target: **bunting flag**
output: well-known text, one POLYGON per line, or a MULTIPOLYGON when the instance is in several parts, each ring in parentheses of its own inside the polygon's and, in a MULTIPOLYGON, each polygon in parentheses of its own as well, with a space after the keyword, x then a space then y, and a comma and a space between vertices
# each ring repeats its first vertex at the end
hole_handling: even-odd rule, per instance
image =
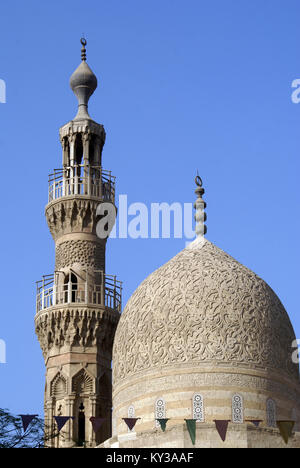
POLYGON ((38 416, 39 415, 35 414, 33 415, 18 415, 21 417, 22 421, 23 428, 24 432, 25 432, 31 422, 34 418, 38 416))
POLYGON ((244 421, 252 423, 257 427, 259 426, 259 424, 263 421, 261 420, 246 420, 244 421))
POLYGON ((292 432, 295 422, 296 421, 286 420, 279 421, 281 420, 277 421, 276 422, 278 427, 281 435, 285 443, 288 444, 288 441, 291 435, 292 435, 292 432))
POLYGON ((226 437, 227 430, 228 426, 228 423, 231 421, 229 420, 214 420, 216 427, 217 430, 223 442, 225 441, 226 437))
POLYGON ((169 419, 156 419, 156 421, 158 421, 163 432, 165 432, 166 426, 167 423, 169 419))
POLYGON ((128 427, 130 431, 133 429, 138 419, 142 419, 140 418, 122 418, 128 427))
POLYGON ((59 432, 69 419, 74 419, 74 417, 66 416, 54 416, 54 418, 57 424, 59 432))
POLYGON ((196 433, 196 420, 194 419, 185 419, 188 431, 193 445, 195 445, 196 433))
POLYGON ((107 418, 94 417, 90 417, 90 421, 91 421, 94 432, 97 433, 100 429, 103 423, 106 419, 107 418))

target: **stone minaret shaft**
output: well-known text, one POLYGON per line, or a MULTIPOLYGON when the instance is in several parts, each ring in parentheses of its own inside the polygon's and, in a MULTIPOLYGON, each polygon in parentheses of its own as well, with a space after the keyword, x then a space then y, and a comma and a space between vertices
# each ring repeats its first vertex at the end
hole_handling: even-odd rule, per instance
POLYGON ((78 112, 75 118, 60 129, 60 139, 63 151, 63 164, 61 169, 57 169, 49 176, 49 197, 45 212, 50 231, 55 242, 55 274, 45 276, 37 284, 37 308, 35 320, 36 330, 45 360, 46 370, 45 403, 46 445, 54 447, 95 446, 111 436, 111 410, 112 404, 111 371, 112 344, 121 309, 121 285, 116 278, 105 274, 105 260, 106 238, 99 239, 96 234, 97 215, 96 208, 101 203, 115 203, 115 178, 102 168, 102 151, 105 141, 105 132, 103 126, 93 121, 88 114, 88 100, 97 87, 97 79, 87 64, 85 49, 86 41, 82 40, 82 62, 71 77, 70 85, 78 99, 78 112), (57 432, 54 416, 73 416, 57 437, 52 436, 57 432), (94 434, 90 420, 91 416, 106 418, 99 432, 94 434))

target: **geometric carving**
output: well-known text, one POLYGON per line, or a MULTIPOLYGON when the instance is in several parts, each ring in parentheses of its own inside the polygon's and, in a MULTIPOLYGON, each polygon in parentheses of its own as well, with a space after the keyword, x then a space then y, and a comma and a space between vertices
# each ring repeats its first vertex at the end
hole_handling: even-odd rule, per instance
POLYGON ((160 369, 165 366, 174 367, 178 364, 226 363, 236 366, 243 366, 280 371, 298 380, 298 365, 291 361, 291 344, 295 338, 294 332, 288 316, 278 297, 266 283, 254 273, 217 247, 205 239, 202 245, 193 243, 145 279, 131 296, 121 316, 116 333, 113 350, 113 368, 115 388, 124 379, 151 369, 160 369))
POLYGON ((83 369, 81 369, 72 379, 72 392, 73 392, 77 395, 81 395, 94 393, 94 379, 83 369))
POLYGON ((197 420, 198 421, 203 422, 204 420, 204 409, 203 398, 201 394, 197 393, 193 395, 192 406, 192 418, 197 420))
POLYGON ((50 388, 50 396, 54 398, 59 399, 63 398, 64 396, 67 392, 67 383, 65 378, 59 373, 58 372, 54 378, 51 383, 50 388))
POLYGON ((56 246, 56 252, 55 269, 59 270, 63 268, 72 266, 74 263, 78 263, 82 266, 87 267, 94 267, 95 269, 99 269, 104 270, 105 260, 105 245, 90 241, 82 240, 78 240, 74 241, 66 241, 56 246))
POLYGON ((117 323, 119 319, 119 313, 111 310, 91 307, 92 308, 84 307, 72 307, 64 309, 50 309, 46 312, 35 318, 36 327, 36 331, 45 359, 50 349, 65 346, 71 347, 78 346, 88 347, 95 346, 101 346, 101 349, 111 352, 111 349, 117 323))
POLYGON ((244 410, 243 405, 243 398, 241 395, 237 394, 234 394, 232 398, 232 422, 237 423, 243 423, 244 418, 243 414, 244 410))
POLYGON ((60 236, 74 232, 80 232, 96 234, 96 227, 99 216, 96 216, 96 211, 99 201, 85 199, 81 199, 79 195, 72 199, 67 199, 63 197, 54 203, 46 206, 46 218, 51 233, 54 240, 58 239, 60 236))
POLYGON ((274 400, 270 398, 268 398, 266 404, 267 423, 267 426, 270 427, 277 427, 276 424, 276 418, 277 420, 276 411, 276 404, 274 400))

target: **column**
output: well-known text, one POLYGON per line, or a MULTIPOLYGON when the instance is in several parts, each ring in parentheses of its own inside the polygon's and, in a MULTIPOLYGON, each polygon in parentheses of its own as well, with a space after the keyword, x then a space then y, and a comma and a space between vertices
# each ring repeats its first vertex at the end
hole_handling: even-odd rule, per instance
POLYGON ((69 180, 67 184, 69 186, 69 190, 67 191, 67 195, 70 195, 75 193, 75 186, 74 182, 75 178, 75 170, 74 166, 75 162, 74 160, 75 156, 75 136, 76 135, 73 134, 69 135, 70 157, 70 165, 71 169, 69 171, 69 180))
MULTIPOLYGON (((96 417, 97 411, 96 413, 97 403, 97 397, 95 396, 91 396, 90 399, 90 404, 91 412, 90 417, 96 417)), ((91 433, 90 432, 91 436, 89 438, 89 443, 91 447, 94 447, 96 444, 96 435, 92 427, 92 425, 90 421, 88 422, 91 433)))
MULTIPOLYGON (((67 413, 66 415, 72 417, 74 416, 74 404, 75 398, 74 396, 70 396, 65 400, 67 413)), ((68 438, 67 445, 70 447, 74 446, 73 431, 73 419, 70 419, 67 424, 68 424, 68 438)))
POLYGON ((90 165, 89 156, 89 155, 90 134, 86 133, 84 134, 83 135, 83 159, 84 169, 83 173, 84 183, 84 191, 83 193, 87 195, 91 195, 90 188, 90 170, 89 163, 90 165))

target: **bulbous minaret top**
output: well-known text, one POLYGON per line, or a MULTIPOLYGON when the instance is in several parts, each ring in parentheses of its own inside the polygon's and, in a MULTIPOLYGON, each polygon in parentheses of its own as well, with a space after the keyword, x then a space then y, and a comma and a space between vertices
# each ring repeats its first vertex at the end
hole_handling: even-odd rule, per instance
POLYGON ((82 49, 81 50, 81 57, 82 61, 81 63, 71 76, 70 81, 70 86, 72 90, 76 96, 78 100, 78 111, 76 116, 73 120, 91 119, 88 113, 88 103, 89 99, 94 92, 97 87, 97 79, 95 75, 86 62, 86 47, 87 41, 83 38, 81 38, 82 49))

